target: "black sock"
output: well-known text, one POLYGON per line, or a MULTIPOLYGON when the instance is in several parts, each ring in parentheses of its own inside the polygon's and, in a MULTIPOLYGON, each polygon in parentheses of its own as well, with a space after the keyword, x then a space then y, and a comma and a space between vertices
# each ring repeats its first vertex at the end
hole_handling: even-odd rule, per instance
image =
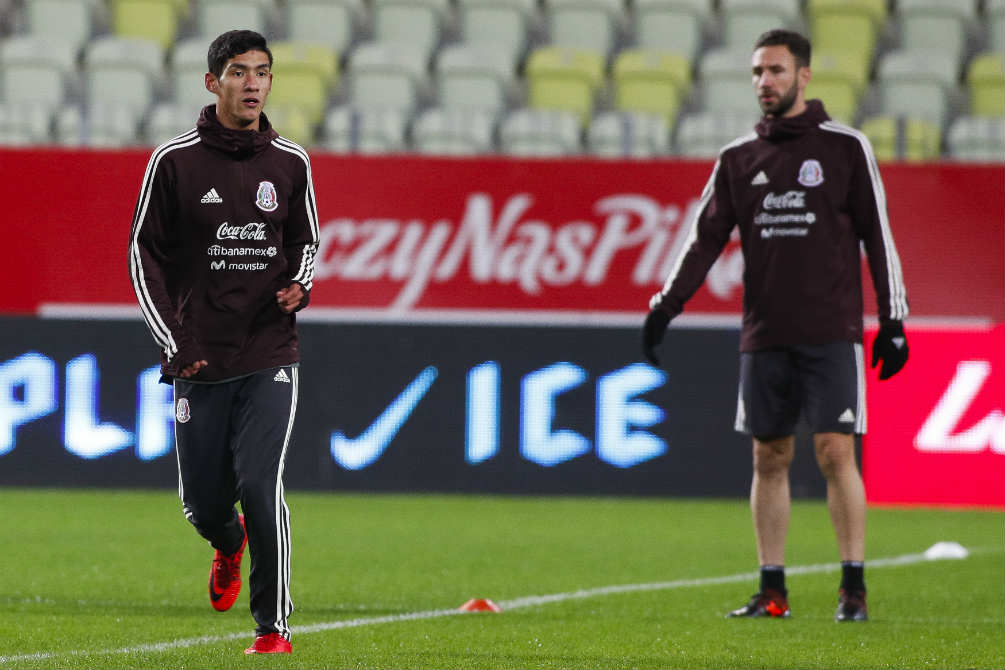
POLYGON ((776 565, 762 565, 760 569, 760 590, 762 593, 767 589, 772 589, 784 595, 788 595, 785 586, 785 577, 784 566, 776 565))
POLYGON ((866 591, 864 579, 864 562, 860 561, 842 561, 842 576, 840 588, 846 591, 866 591))

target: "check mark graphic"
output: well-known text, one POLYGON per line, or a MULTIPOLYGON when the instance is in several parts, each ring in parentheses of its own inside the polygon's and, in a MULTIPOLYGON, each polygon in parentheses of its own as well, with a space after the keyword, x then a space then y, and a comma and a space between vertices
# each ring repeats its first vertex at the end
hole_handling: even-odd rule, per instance
POLYGON ((380 457, 436 379, 438 372, 435 367, 429 366, 422 371, 391 403, 364 432, 355 438, 349 438, 340 430, 331 434, 330 449, 333 458, 339 465, 348 470, 359 470, 372 464, 380 457))

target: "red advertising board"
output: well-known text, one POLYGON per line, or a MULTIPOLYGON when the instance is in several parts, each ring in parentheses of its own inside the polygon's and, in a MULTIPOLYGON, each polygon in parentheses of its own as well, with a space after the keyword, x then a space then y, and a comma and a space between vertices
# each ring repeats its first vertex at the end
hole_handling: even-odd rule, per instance
MULTIPOLYGON (((406 319, 425 313, 595 314, 638 319, 684 241, 683 225, 710 173, 710 161, 513 160, 502 158, 343 157, 319 154, 312 157, 322 236, 311 311, 315 316, 361 310, 406 319)), ((0 149, 0 191, 7 248, 0 312, 36 313, 48 305, 85 305, 96 314, 116 305, 132 308, 135 302, 126 271, 128 228, 149 151, 80 151, 0 149)), ((986 321, 1005 322, 1005 203, 1002 196, 1004 166, 910 165, 890 164, 882 167, 894 235, 901 256, 913 316, 978 317, 986 321)), ((684 314, 736 315, 740 310, 743 265, 737 240, 730 243, 684 314)), ((874 311, 874 300, 867 298, 867 312, 874 311)))
POLYGON ((916 330, 909 333, 910 361, 902 371, 887 381, 879 382, 870 374, 867 392, 869 426, 863 447, 863 467, 868 500, 872 503, 951 504, 993 506, 1005 506, 1005 327, 998 326, 984 330, 916 330))

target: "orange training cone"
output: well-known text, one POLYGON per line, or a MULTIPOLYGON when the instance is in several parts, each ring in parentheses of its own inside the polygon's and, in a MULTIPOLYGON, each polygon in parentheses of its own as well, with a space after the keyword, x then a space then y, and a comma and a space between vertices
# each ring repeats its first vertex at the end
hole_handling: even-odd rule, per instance
POLYGON ((466 612, 501 612, 501 608, 490 599, 482 599, 472 598, 459 607, 459 611, 466 612))

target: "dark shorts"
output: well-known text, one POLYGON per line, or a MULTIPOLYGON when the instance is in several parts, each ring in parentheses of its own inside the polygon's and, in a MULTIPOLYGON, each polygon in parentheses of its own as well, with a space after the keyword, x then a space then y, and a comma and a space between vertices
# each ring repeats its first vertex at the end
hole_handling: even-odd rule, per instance
POLYGON ((739 394, 735 429, 762 439, 783 437, 794 434, 798 424, 813 433, 828 432, 864 434, 866 430, 865 373, 862 344, 850 342, 834 342, 829 344, 797 346, 751 352, 741 352, 739 394))

